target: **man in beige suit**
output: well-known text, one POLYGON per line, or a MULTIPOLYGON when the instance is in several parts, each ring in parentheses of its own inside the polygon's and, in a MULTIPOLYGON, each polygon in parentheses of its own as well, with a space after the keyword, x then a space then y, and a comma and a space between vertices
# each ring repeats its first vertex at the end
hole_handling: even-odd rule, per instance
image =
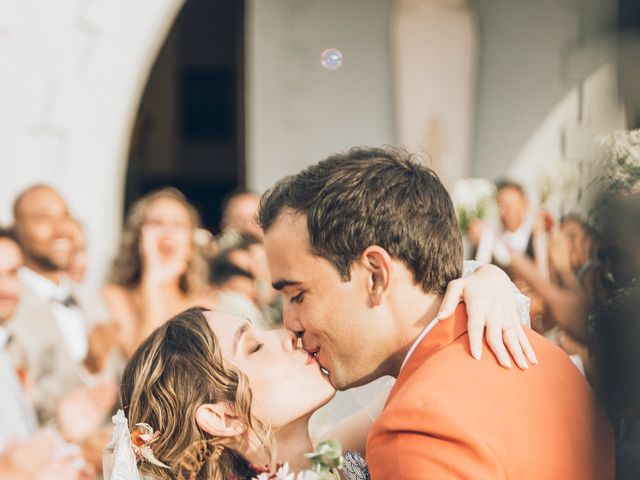
POLYGON ((32 395, 38 417, 44 424, 52 419, 59 401, 72 390, 95 381, 90 375, 97 370, 94 352, 90 348, 90 323, 65 272, 71 262, 73 250, 74 223, 65 200, 51 187, 44 185, 37 185, 27 189, 18 196, 14 204, 15 230, 24 254, 24 265, 19 271, 24 290, 18 310, 6 327, 14 339, 10 346, 14 355, 23 365, 29 379, 34 385, 32 395))

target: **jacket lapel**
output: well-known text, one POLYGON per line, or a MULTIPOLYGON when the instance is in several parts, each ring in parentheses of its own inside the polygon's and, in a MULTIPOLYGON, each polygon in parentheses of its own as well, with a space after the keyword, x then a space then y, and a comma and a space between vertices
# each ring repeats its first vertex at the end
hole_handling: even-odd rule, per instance
POLYGON ((458 338, 466 333, 468 324, 466 308, 464 303, 460 303, 453 314, 449 317, 440 320, 435 326, 422 340, 400 372, 387 400, 387 405, 399 390, 417 369, 438 351, 452 343, 458 338))

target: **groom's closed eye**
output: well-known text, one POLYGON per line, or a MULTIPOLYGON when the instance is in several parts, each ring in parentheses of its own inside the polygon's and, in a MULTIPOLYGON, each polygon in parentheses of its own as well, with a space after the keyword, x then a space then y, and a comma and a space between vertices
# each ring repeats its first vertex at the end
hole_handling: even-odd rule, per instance
POLYGON ((305 291, 303 291, 298 294, 290 299, 290 303, 294 303, 299 304, 303 302, 304 296, 305 291))

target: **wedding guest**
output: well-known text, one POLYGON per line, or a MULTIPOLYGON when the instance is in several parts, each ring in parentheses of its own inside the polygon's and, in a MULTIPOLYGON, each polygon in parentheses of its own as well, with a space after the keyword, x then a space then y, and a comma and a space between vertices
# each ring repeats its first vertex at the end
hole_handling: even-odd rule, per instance
POLYGON ((53 478, 76 478, 76 468, 70 474, 67 466, 71 461, 68 455, 60 455, 55 452, 64 448, 64 441, 76 443, 80 446, 85 457, 98 457, 103 447, 94 441, 104 441, 108 434, 108 430, 101 431, 100 427, 115 399, 116 389, 114 382, 103 383, 95 387, 80 387, 69 393, 59 401, 56 408, 55 419, 58 430, 57 435, 36 433, 39 425, 27 391, 29 383, 28 378, 19 376, 13 357, 6 346, 13 341, 5 326, 16 312, 23 289, 18 273, 23 261, 23 255, 13 232, 0 228, 0 389, 3 393, 0 397, 0 473, 6 473, 0 478, 34 478, 38 472, 45 471, 53 478), (56 470, 67 472, 67 476, 52 476, 56 470), (47 452, 28 451, 46 445, 47 452), (33 454, 33 461, 25 462, 24 454, 33 454))
POLYGON ((594 254, 595 244, 594 233, 583 218, 578 213, 569 213, 561 217, 560 222, 560 229, 566 239, 568 250, 569 268, 577 275, 579 280, 585 269, 593 267, 594 261, 594 254))
POLYGON ((199 215, 195 209, 180 192, 170 187, 144 196, 133 205, 127 217, 118 252, 109 275, 109 282, 103 290, 103 298, 118 331, 118 344, 127 359, 148 334, 177 312, 195 305, 212 305, 214 301, 207 292, 207 265, 195 241, 195 234, 200 224, 199 215))
POLYGON ((19 307, 7 327, 13 339, 11 347, 24 366, 27 376, 34 384, 32 395, 39 420, 46 423, 52 419, 59 401, 72 390, 83 385, 90 374, 97 373, 96 366, 102 364, 102 360, 95 358, 103 354, 90 349, 94 343, 89 337, 103 335, 101 329, 95 330, 84 306, 66 272, 72 259, 74 225, 66 202, 56 190, 46 185, 36 185, 26 189, 16 198, 13 209, 16 233, 24 254, 24 263, 19 272, 21 282, 24 286, 19 307))
POLYGON ((10 354, 6 349, 11 337, 5 326, 17 309, 22 291, 22 286, 18 272, 23 263, 21 250, 12 231, 0 229, 0 384, 3 393, 0 397, 0 452, 11 438, 24 439, 36 431, 38 423, 35 415, 24 394, 10 354))
POLYGON ((259 239, 262 239, 262 232, 256 222, 255 218, 260 199, 259 195, 251 191, 240 189, 230 194, 223 203, 220 227, 221 231, 233 230, 239 233, 244 233, 249 234, 259 239))
POLYGON ((548 279, 543 277, 532 260, 526 256, 512 252, 508 268, 527 284, 536 296, 542 299, 546 309, 547 327, 544 332, 545 337, 565 350, 583 373, 591 375, 592 367, 587 345, 588 339, 588 317, 594 303, 592 296, 586 288, 584 277, 597 273, 595 269, 598 263, 590 259, 593 239, 587 227, 578 215, 569 215, 561 219, 559 228, 551 232, 549 254, 551 275, 548 279))
MULTIPOLYGON (((550 266, 553 276, 548 279, 543 277, 531 259, 526 256, 512 252, 508 268, 525 281, 543 300, 554 323, 580 342, 586 342, 588 334, 587 321, 588 313, 593 305, 582 285, 582 279, 587 272, 597 264, 590 257, 592 238, 584 222, 576 214, 561 219, 560 228, 552 232, 549 251, 550 266)), ((547 331, 547 337, 557 343, 558 328, 547 331)))
POLYGON ((469 230, 469 238, 475 247, 474 258, 484 263, 493 263, 504 268, 524 294, 531 298, 531 318, 533 327, 542 332, 552 328, 552 323, 545 316, 545 307, 543 299, 521 278, 510 267, 513 255, 529 258, 536 266, 542 278, 548 280, 549 274, 547 246, 548 242, 547 233, 549 217, 544 210, 534 214, 530 207, 524 187, 515 181, 504 179, 496 182, 496 199, 501 224, 497 230, 484 221, 476 221, 471 224, 469 230))
MULTIPOLYGON (((263 326, 270 328, 280 325, 282 320, 282 299, 278 292, 272 287, 262 241, 250 234, 239 234, 235 232, 229 231, 219 237, 220 252, 210 260, 210 276, 213 282, 227 292, 234 291, 243 294, 255 304, 260 311, 263 326), (224 286, 219 284, 223 281, 221 277, 224 277, 224 286)), ((239 313, 236 309, 230 313, 239 313)))
POLYGON ((497 192, 496 199, 500 220, 500 229, 495 233, 487 224, 475 223, 471 238, 476 240, 476 260, 486 263, 492 260, 499 265, 508 264, 510 252, 528 256, 533 259, 546 253, 537 250, 545 246, 536 240, 536 236, 541 237, 544 232, 535 231, 537 217, 532 214, 524 187, 520 184, 511 180, 500 180, 495 183, 497 192))
POLYGON ((257 294, 255 286, 255 278, 252 273, 231 260, 228 251, 216 256, 209 261, 209 285, 220 291, 231 291, 242 295, 254 304, 257 302, 257 294))
POLYGON ((211 294, 216 298, 216 309, 250 320, 253 324, 265 329, 271 328, 270 324, 264 317, 257 305, 256 281, 252 273, 239 266, 230 259, 227 252, 217 255, 209 261, 209 282, 211 294))

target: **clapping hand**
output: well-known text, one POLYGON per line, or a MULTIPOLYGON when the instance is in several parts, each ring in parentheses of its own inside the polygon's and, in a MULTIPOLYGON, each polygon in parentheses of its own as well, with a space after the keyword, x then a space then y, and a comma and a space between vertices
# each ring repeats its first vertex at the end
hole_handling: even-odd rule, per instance
POLYGON ((550 262, 556 272, 560 273, 571 272, 570 254, 570 249, 568 240, 565 234, 561 231, 556 229, 551 233, 551 240, 549 243, 549 256, 550 262))
POLYGON ((109 354, 115 346, 117 342, 117 329, 114 323, 97 323, 92 329, 88 338, 88 343, 89 347, 87 356, 84 362, 85 367, 92 373, 100 372, 103 368, 109 354))
POLYGON ((114 405, 117 397, 117 384, 111 379, 106 379, 93 386, 77 388, 62 399, 58 407, 56 419, 59 432, 67 440, 71 442, 80 443, 88 437, 100 429, 114 405))
POLYGON ((41 430, 20 444, 11 443, 5 448, 5 452, 0 458, 0 472, 3 478, 7 477, 13 480, 81 480, 89 478, 88 473, 84 468, 78 468, 82 460, 77 454, 70 454, 58 455, 63 444, 59 437, 52 430, 41 430))
POLYGON ((141 243, 141 251, 143 259, 143 278, 145 282, 150 282, 155 285, 164 285, 178 279, 187 269, 187 261, 172 252, 170 244, 166 245, 161 243, 161 229, 156 226, 146 226, 142 228, 141 243))

